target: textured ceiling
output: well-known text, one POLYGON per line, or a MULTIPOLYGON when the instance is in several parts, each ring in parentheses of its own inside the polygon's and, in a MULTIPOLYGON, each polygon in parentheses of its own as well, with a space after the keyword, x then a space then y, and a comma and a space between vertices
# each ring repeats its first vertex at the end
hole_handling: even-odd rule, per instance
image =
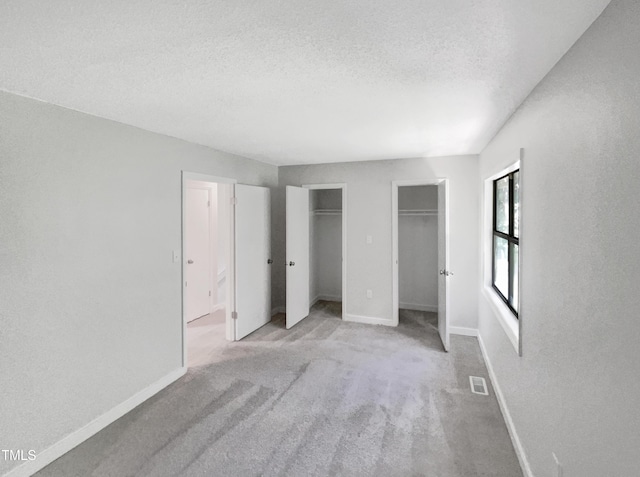
POLYGON ((255 1, 240 0, 178 1, 162 0, 114 1, 58 0, 53 1, 3 0, 0 4, 0 89, 8 91, 275 164, 294 164, 479 153, 527 95, 603 10, 610 0, 375 0, 255 1))

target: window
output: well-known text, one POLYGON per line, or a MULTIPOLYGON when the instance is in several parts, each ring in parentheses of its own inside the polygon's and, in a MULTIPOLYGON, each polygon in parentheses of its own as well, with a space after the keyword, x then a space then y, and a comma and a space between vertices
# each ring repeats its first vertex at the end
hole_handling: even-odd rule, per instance
POLYGON ((519 169, 493 181, 493 262, 492 285, 500 297, 517 317, 519 308, 518 284, 519 280, 519 267, 518 263, 519 251, 520 203, 519 190, 520 192, 519 169))

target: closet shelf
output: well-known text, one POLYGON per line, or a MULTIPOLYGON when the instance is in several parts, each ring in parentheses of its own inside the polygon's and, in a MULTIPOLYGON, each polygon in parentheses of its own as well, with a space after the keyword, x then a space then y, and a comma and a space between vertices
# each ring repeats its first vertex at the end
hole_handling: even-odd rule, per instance
POLYGON ((438 216, 438 209, 402 209, 398 211, 400 216, 438 216))
POLYGON ((342 214, 342 210, 340 209, 317 209, 312 211, 313 215, 340 215, 342 214))

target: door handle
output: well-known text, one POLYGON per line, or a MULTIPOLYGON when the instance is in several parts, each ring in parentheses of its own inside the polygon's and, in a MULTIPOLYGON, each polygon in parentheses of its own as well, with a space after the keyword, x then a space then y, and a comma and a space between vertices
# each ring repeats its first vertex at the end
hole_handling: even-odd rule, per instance
POLYGON ((441 269, 440 271, 439 269, 439 274, 442 275, 446 274, 445 273, 445 270, 441 269))
POLYGON ((287 264, 290 266, 295 266, 295 262, 293 261, 291 261, 287 264))
POLYGON ((194 261, 189 259, 187 262, 189 264, 193 264, 194 262, 194 261))
POLYGON ((272 259, 268 259, 267 262, 268 264, 272 264, 273 262, 273 260, 272 259))

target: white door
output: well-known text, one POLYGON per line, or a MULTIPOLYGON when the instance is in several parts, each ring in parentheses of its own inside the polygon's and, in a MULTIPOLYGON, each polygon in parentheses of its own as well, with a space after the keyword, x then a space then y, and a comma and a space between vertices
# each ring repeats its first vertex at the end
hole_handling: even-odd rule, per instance
POLYGON ((185 304, 185 318, 188 322, 210 313, 211 270, 211 264, 209 196, 209 190, 201 189, 187 188, 186 192, 185 223, 185 292, 186 297, 185 304))
POLYGON ((309 189, 287 186, 286 193, 286 329, 290 328, 308 316, 310 300, 309 293, 310 268, 309 259, 310 252, 309 247, 309 189))
POLYGON ((445 350, 449 351, 450 344, 449 329, 449 325, 447 315, 447 295, 448 297, 447 284, 448 278, 450 273, 447 268, 448 265, 446 245, 447 241, 447 219, 446 215, 447 207, 447 196, 446 181, 442 181, 438 186, 438 266, 439 270, 438 293, 438 330, 445 350))
POLYGON ((270 227, 270 192, 268 188, 244 185, 235 185, 235 309, 235 334, 238 341, 270 321, 271 312, 270 227))

